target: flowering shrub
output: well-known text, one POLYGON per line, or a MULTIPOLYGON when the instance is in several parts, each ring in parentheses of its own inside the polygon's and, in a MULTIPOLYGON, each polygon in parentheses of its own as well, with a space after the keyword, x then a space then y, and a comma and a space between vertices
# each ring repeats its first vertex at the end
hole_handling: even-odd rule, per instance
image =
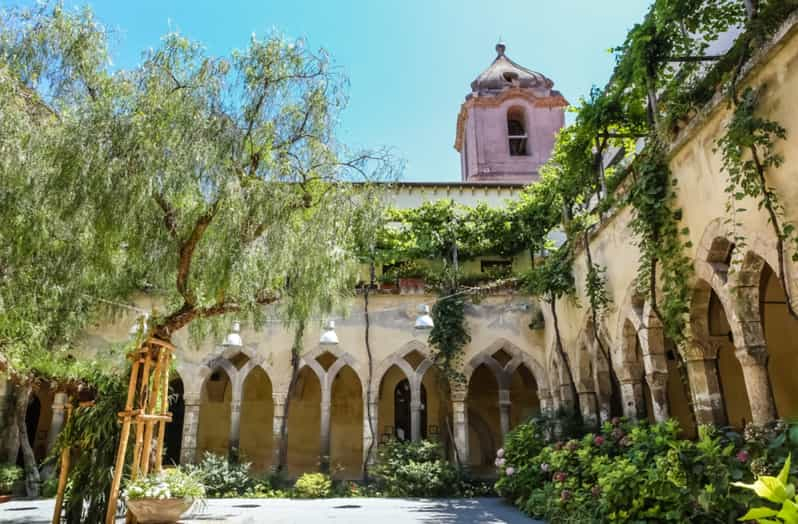
POLYGON ((146 498, 163 499, 178 498, 201 499, 205 496, 205 489, 197 474, 184 471, 178 468, 170 468, 158 474, 141 477, 129 481, 123 494, 123 498, 132 500, 146 498))
POLYGON ((250 463, 230 463, 227 458, 205 451, 201 463, 189 467, 191 472, 195 472, 202 481, 210 497, 234 497, 243 495, 255 487, 256 482, 250 475, 250 463))
POLYGON ((459 492, 460 480, 458 469, 443 457, 440 444, 428 441, 414 442, 405 442, 393 440, 379 447, 378 454, 378 462, 372 473, 386 495, 400 497, 439 496, 454 495, 459 492))
POLYGON ((751 498, 750 494, 729 488, 736 481, 753 479, 758 469, 769 472, 786 462, 788 454, 798 443, 798 430, 781 423, 764 428, 749 427, 743 434, 722 431, 708 426, 700 428, 697 441, 679 439, 679 429, 675 420, 653 425, 644 422, 632 423, 622 419, 613 419, 603 425, 597 434, 587 433, 578 438, 558 440, 541 429, 534 420, 515 429, 507 435, 504 448, 497 453, 496 464, 499 476, 495 489, 530 515, 552 522, 730 522, 743 513, 751 498))
POLYGON ((332 490, 332 482, 329 476, 321 473, 305 473, 298 478, 294 487, 294 495, 298 498, 326 498, 331 496, 332 490))

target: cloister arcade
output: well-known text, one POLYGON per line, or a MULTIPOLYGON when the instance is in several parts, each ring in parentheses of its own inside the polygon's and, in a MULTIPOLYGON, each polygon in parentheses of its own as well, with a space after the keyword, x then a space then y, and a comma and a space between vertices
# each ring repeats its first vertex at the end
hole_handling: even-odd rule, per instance
MULTIPOLYGON (((687 437, 696 435, 696 422, 741 428, 751 422, 758 424, 798 415, 798 386, 791 376, 793 356, 798 350, 798 321, 789 311, 775 245, 764 236, 750 235, 746 246, 735 246, 733 233, 721 219, 710 222, 697 249, 686 342, 678 349, 665 333, 654 309, 630 284, 628 292, 594 328, 592 317, 582 308, 579 334, 563 343, 569 367, 551 344, 544 362, 538 362, 539 349, 525 350, 503 336, 480 348, 470 347, 458 377, 446 381, 438 374, 424 340, 416 338, 369 365, 364 352, 341 344, 320 344, 301 355, 298 374, 288 400, 289 382, 254 345, 237 347, 219 346, 197 364, 178 359, 170 387, 170 408, 174 416, 166 435, 166 463, 197 462, 206 451, 252 463, 253 471, 266 471, 278 462, 284 419, 286 423, 286 463, 289 476, 322 469, 338 478, 359 479, 365 461, 374 460, 377 446, 393 438, 402 440, 439 439, 449 457, 469 467, 475 475, 491 475, 495 453, 509 430, 540 411, 575 405, 575 392, 585 420, 594 424, 619 415, 656 422, 674 417, 687 437), (567 367, 573 370, 573 388, 567 367)), ((42 459, 62 423, 64 394, 39 385, 29 405, 29 432, 36 455, 42 459)), ((798 296, 791 283, 790 296, 798 296)))

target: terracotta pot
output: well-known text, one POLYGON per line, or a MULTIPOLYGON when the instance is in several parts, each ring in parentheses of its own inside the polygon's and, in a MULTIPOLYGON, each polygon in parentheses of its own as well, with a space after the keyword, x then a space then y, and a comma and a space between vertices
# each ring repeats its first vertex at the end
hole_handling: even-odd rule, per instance
POLYGON ((9 494, 0 494, 0 503, 4 503, 9 501, 13 499, 13 495, 9 494))
POLYGON ((193 504, 193 500, 189 499, 175 498, 165 499, 143 498, 142 499, 128 500, 126 504, 128 509, 140 524, 172 523, 177 522, 180 518, 193 504))

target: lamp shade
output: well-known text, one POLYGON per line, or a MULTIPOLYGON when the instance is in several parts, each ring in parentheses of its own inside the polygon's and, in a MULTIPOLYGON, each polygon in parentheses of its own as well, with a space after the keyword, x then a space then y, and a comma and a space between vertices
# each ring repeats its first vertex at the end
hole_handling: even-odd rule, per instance
POLYGON ((425 304, 418 305, 418 315, 415 321, 414 328, 419 329, 426 330, 431 329, 435 326, 432 318, 430 315, 430 310, 429 306, 425 304))
POLYGON ((320 344, 338 344, 339 342, 337 335, 335 332, 335 322, 332 320, 330 320, 325 323, 322 333, 320 337, 320 344))
POLYGON ((235 320, 232 324, 231 332, 226 336, 224 343, 225 346, 236 347, 242 347, 243 343, 240 333, 240 322, 235 320))

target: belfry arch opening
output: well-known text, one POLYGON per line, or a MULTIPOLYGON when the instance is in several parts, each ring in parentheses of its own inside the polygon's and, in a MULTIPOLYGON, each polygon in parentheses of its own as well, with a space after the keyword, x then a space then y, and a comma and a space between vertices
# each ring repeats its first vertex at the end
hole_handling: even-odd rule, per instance
POLYGON ((526 115, 524 109, 520 107, 514 106, 509 109, 507 113, 507 124, 509 151, 511 156, 527 156, 527 146, 528 138, 526 122, 526 115))

